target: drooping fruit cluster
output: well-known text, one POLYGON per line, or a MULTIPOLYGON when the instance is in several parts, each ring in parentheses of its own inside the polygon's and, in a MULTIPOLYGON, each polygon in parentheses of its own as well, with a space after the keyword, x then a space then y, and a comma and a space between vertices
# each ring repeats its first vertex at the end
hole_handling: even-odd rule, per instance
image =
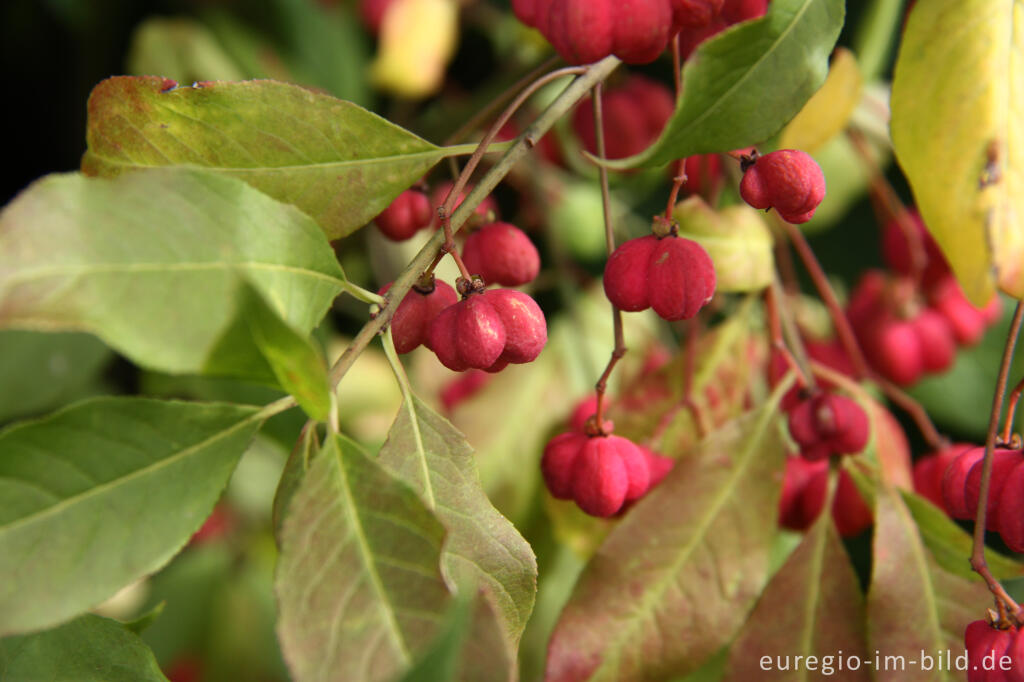
POLYGON ((605 267, 603 282, 607 298, 622 311, 638 311, 651 308, 664 319, 674 321, 692 318, 713 297, 716 280, 714 265, 704 248, 695 241, 672 235, 662 238, 651 235, 626 241, 612 253, 605 267))
POLYGON ((904 276, 890 277, 877 269, 864 274, 851 296, 846 313, 868 362, 881 375, 899 385, 911 385, 927 374, 943 372, 953 364, 958 344, 965 345, 977 342, 998 313, 998 298, 990 311, 975 309, 963 296, 958 284, 950 277, 941 278, 930 289, 926 300, 912 279, 904 276))
POLYGON ((814 394, 798 403, 789 411, 788 424, 790 435, 799 446, 801 456, 808 461, 825 460, 833 455, 858 454, 867 444, 870 434, 869 420, 863 409, 856 401, 835 393, 823 391, 814 394))
MULTIPOLYGON (((823 340, 803 338, 804 348, 810 360, 814 361, 848 377, 853 377, 855 373, 853 364, 842 345, 838 339, 823 340)), ((769 385, 774 388, 789 372, 790 366, 783 354, 773 350, 770 359, 767 372, 769 385)), ((790 413, 804 398, 804 387, 795 384, 782 398, 780 405, 785 412, 790 413)), ((817 377, 818 384, 824 389, 836 389, 835 384, 821 377, 817 377)))
POLYGON ((474 368, 496 373, 511 363, 518 364, 530 362, 537 358, 547 341, 546 321, 542 311, 531 297, 521 292, 507 289, 469 291, 463 300, 442 310, 428 327, 425 343, 445 366, 454 371, 463 371, 474 368))
MULTIPOLYGON (((1015 552, 1024 552, 1024 465, 1024 451, 998 448, 993 452, 993 463, 986 509, 986 529, 998 532, 1008 547, 1015 552)), ((961 450, 952 460, 944 473, 942 483, 942 497, 943 505, 949 515, 959 519, 974 519, 979 503, 984 452, 984 448, 979 446, 961 450)))
POLYGON ((967 667, 967 682, 1024 682, 1024 641, 1019 629, 1014 627, 1000 628, 984 620, 976 620, 967 625, 964 638, 968 658, 967 667))
POLYGON ((742 163, 744 173, 740 186, 740 194, 747 203, 757 209, 775 209, 783 219, 790 223, 798 224, 809 221, 825 196, 825 177, 819 165, 805 152, 787 149, 775 151, 762 156, 754 155, 744 157, 742 163))
POLYGON ((462 253, 463 261, 471 273, 481 276, 486 283, 507 286, 516 286, 528 283, 535 279, 540 269, 540 257, 536 248, 523 231, 511 224, 504 222, 494 222, 486 225, 471 233, 466 240, 462 253))
POLYGON ((373 220, 383 235, 393 241, 403 241, 412 237, 417 231, 430 225, 434 217, 434 212, 431 206, 430 199, 422 192, 412 189, 404 191, 383 211, 373 220))
MULTIPOLYGON (((616 159, 632 156, 643 151, 657 139, 674 112, 675 100, 669 89, 657 81, 635 74, 630 76, 621 86, 609 88, 602 93, 601 103, 606 145, 605 154, 607 158, 616 159)), ((592 103, 587 98, 576 108, 572 117, 572 126, 585 149, 592 154, 597 154, 596 127, 592 103)))
MULTIPOLYGON (((779 508, 779 522, 781 526, 794 530, 805 530, 811 526, 823 509, 827 493, 828 461, 809 461, 799 456, 787 457, 779 508)), ((832 514, 838 531, 845 537, 852 537, 864 531, 873 521, 872 511, 865 502, 848 472, 844 469, 839 471, 839 477, 833 501, 832 514)))
POLYGON ((591 436, 580 429, 556 435, 545 447, 541 463, 542 474, 549 491, 557 499, 573 499, 584 512, 593 516, 610 517, 620 512, 625 505, 639 499, 662 480, 672 468, 674 460, 657 454, 622 437, 599 433, 591 436))
POLYGON ((627 3, 620 0, 511 0, 515 15, 524 23, 536 28, 550 41, 561 57, 571 64, 591 63, 613 54, 628 64, 639 64, 651 62, 666 49, 669 40, 684 26, 701 26, 709 24, 723 4, 723 0, 633 0, 627 3))
MULTIPOLYGON (((427 330, 435 318, 445 309, 457 303, 458 297, 454 289, 444 281, 432 280, 428 286, 415 286, 411 288, 397 308, 390 323, 394 343, 396 351, 402 354, 410 352, 422 344, 430 348, 427 337, 427 330)), ((391 288, 391 282, 380 289, 379 294, 383 295, 391 288)))

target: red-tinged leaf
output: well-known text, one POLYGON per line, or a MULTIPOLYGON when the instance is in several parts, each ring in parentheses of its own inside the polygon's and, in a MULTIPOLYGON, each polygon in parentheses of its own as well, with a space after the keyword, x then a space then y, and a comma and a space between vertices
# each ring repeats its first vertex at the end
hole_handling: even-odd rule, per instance
POLYGON ((884 665, 874 672, 877 681, 961 682, 963 673, 939 669, 935 660, 941 655, 944 665, 947 649, 954 657, 963 651, 963 632, 968 623, 983 616, 985 607, 992 603, 984 583, 970 581, 940 568, 923 541, 911 514, 895 488, 880 485, 876 491, 876 523, 874 539, 873 573, 868 598, 868 634, 870 647, 881 661, 905 661, 906 665, 884 665), (921 662, 924 655, 932 656, 932 669, 924 670, 921 662))
MULTIPOLYGON (((839 664, 836 660, 838 653, 859 659, 865 659, 864 601, 855 573, 830 515, 823 514, 767 586, 739 637, 731 647, 730 660, 724 682, 745 682, 763 677, 781 681, 802 681, 819 674, 835 674, 839 664), (795 664, 797 655, 802 657, 802 664, 795 664), (766 668, 762 657, 771 658, 766 668)), ((844 670, 841 679, 853 682, 871 679, 868 670, 844 670)))
POLYGON ((433 510, 448 532, 441 560, 446 576, 460 586, 479 584, 493 604, 508 646, 513 652, 533 609, 537 575, 536 559, 530 547, 513 525, 493 507, 481 486, 473 451, 462 434, 443 418, 414 397, 403 405, 377 460, 381 466, 417 491, 425 504, 433 510))
POLYGON ((552 682, 603 680, 626 682, 687 674, 733 638, 765 583, 776 529, 776 517, 784 450, 773 404, 739 418, 716 432, 678 462, 672 473, 631 511, 600 548, 586 568, 560 618, 550 645, 546 679, 552 682))
POLYGON ((111 77, 95 87, 88 102, 87 149, 81 168, 88 175, 114 176, 142 168, 183 165, 195 166, 243 180, 277 200, 296 205, 316 220, 330 239, 341 237, 355 231, 389 205, 390 201, 453 150, 444 150, 354 104, 290 84, 267 80, 204 83, 180 87, 172 80, 148 77, 111 77))
POLYGON ((451 599, 439 567, 444 528, 408 485, 390 475, 350 440, 337 435, 329 437, 290 496, 279 532, 281 551, 275 578, 279 613, 277 630, 285 660, 297 682, 349 680, 354 682, 393 680, 427 650, 440 631, 451 599))

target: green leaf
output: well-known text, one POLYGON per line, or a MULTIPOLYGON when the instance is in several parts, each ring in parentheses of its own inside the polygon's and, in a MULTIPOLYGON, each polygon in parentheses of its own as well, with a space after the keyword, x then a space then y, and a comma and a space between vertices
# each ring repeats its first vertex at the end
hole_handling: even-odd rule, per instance
POLYGON ((667 478, 632 509, 609 536, 583 572, 554 632, 549 649, 547 679, 563 682, 582 680, 611 680, 625 682, 683 675, 696 669, 735 635, 766 581, 774 540, 784 451, 774 405, 749 414, 718 430, 678 462, 667 478))
POLYGON ((514 650, 533 609, 537 576, 536 560, 532 550, 513 525, 494 508, 481 487, 473 451, 463 436, 450 423, 413 396, 412 403, 404 404, 379 455, 379 464, 415 489, 428 508, 432 508, 448 532, 442 559, 445 575, 457 585, 480 585, 494 601, 507 639, 514 650))
POLYGON ((391 680, 413 663, 439 632, 451 599, 439 568, 444 528, 411 488, 385 471, 353 442, 337 434, 328 439, 292 495, 280 531, 281 550, 275 583, 279 606, 278 634, 286 660, 297 682, 345 680, 391 680))
POLYGON ((51 682, 167 682, 151 652, 138 636, 115 621, 93 615, 85 615, 60 627, 31 635, 0 639, 0 680, 7 682, 37 682, 44 680, 51 682))
MULTIPOLYGON (((838 653, 864 660, 867 653, 864 626, 864 601, 857 578, 830 514, 822 514, 797 548, 767 586, 738 639, 733 643, 725 682, 742 682, 768 677, 774 680, 799 681, 837 672, 835 658, 838 653), (762 666, 762 656, 771 657, 771 673, 762 666), (797 666, 791 665, 796 656, 805 662, 797 666), (810 667, 809 657, 815 657, 814 671, 810 667)), ((871 679, 867 668, 857 671, 843 670, 842 679, 853 681, 871 679)))
POLYGON ((114 77, 97 84, 88 100, 87 151, 82 161, 82 171, 90 175, 114 176, 142 168, 179 165, 201 166, 220 175, 241 179, 276 199, 297 206, 315 219, 331 240, 357 230, 389 205, 390 201, 456 148, 442 149, 356 105, 294 85, 271 81, 220 82, 182 88, 157 77, 114 77))
MULTIPOLYGON (((894 488, 879 485, 876 494, 873 570, 868 598, 868 626, 869 646, 882 661, 888 656, 899 656, 905 661, 919 661, 925 653, 934 657, 949 650, 954 656, 963 651, 963 633, 968 622, 983 616, 985 606, 991 603, 991 597, 984 583, 965 580, 940 568, 924 544, 908 509, 894 488)), ((921 680, 961 682, 963 673, 933 669, 929 671, 908 664, 904 670, 895 666, 875 669, 875 680, 895 680, 901 682, 921 680)))
POLYGON ((127 61, 129 73, 141 75, 160 75, 187 83, 210 80, 239 80, 254 74, 245 74, 221 47, 210 30, 198 22, 185 18, 172 18, 154 17, 146 20, 135 29, 127 61))
POLYGON ((140 365, 168 372, 220 371, 208 359, 235 316, 238 278, 249 280, 290 326, 304 335, 312 331, 344 284, 344 275, 318 226, 292 207, 279 204, 239 181, 190 169, 162 169, 126 175, 112 180, 85 177, 75 174, 50 176, 30 186, 0 213, 0 327, 89 330, 140 365))
POLYGON ((3 389, 0 393, 0 422, 41 413, 67 403, 88 393, 104 365, 112 359, 112 353, 96 338, 86 334, 48 334, 16 330, 0 330, 0 375, 3 379, 3 389))
POLYGON ((845 7, 843 0, 773 0, 764 18, 740 24, 703 43, 687 61, 683 71, 684 88, 674 114, 659 139, 641 154, 620 161, 606 162, 609 167, 619 169, 658 166, 689 155, 738 149, 765 141, 784 126, 823 83, 828 72, 828 58, 843 26, 845 7))
MULTIPOLYGON (((282 388, 293 396, 311 418, 320 421, 326 420, 331 408, 331 392, 324 360, 311 343, 307 335, 302 335, 286 323, 251 284, 245 283, 243 287, 240 317, 245 323, 254 342, 282 388)), ((228 345, 225 350, 229 352, 234 346, 228 345)))
POLYGON ((677 204, 673 211, 673 217, 679 224, 679 234, 701 244, 713 261, 717 277, 716 289, 721 292, 742 292, 759 291, 770 285, 774 267, 773 240, 770 232, 758 212, 746 205, 733 205, 717 211, 708 206, 700 196, 694 195, 677 204))
POLYGON ((204 522, 261 421, 255 408, 228 405, 168 402, 136 398, 101 398, 74 405, 43 420, 16 425, 0 433, 0 634, 23 632, 58 624, 113 595, 123 586, 162 567, 204 522))
MULTIPOLYGON (((948 572, 970 580, 979 581, 983 579, 971 568, 969 560, 973 547, 973 537, 958 525, 942 510, 923 497, 907 491, 901 491, 904 503, 913 517, 922 540, 938 566, 948 572)), ((1020 578, 1024 573, 1024 566, 1019 563, 988 548, 986 552, 986 560, 993 575, 998 579, 1020 578)))
POLYGON ((919 212, 949 261, 967 296, 977 305, 985 305, 997 285, 1018 299, 1024 295, 1024 137, 1019 132, 1024 113, 1024 64, 1019 56, 1024 49, 1020 2, 991 2, 987 0, 935 0, 916 6, 910 14, 901 42, 893 79, 891 130, 896 155, 913 191, 919 212))

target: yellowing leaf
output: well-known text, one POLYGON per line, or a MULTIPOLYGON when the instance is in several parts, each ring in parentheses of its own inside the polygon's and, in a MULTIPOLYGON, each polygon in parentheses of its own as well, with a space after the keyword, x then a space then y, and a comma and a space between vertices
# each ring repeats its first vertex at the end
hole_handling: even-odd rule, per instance
POLYGON ((378 56, 371 66, 371 76, 376 85, 399 95, 412 98, 425 97, 437 91, 442 82, 446 66, 456 47, 458 23, 458 6, 455 0, 396 0, 385 14, 381 30, 378 56))
POLYGON ((917 4, 909 19, 900 50, 893 83, 891 130, 897 157, 910 182, 921 214, 941 247, 969 298, 978 305, 988 301, 996 285, 1017 298, 1024 296, 1024 58, 1024 2, 992 2, 988 0, 933 0, 917 4))
POLYGON ((673 210, 673 216, 678 223, 680 236, 695 240, 704 247, 714 263, 717 276, 716 289, 722 292, 743 292, 758 291, 768 286, 771 282, 774 263, 772 235, 758 213, 745 204, 732 206, 716 211, 710 207, 697 195, 678 203, 673 210))
POLYGON ((779 147, 785 149, 799 149, 812 154, 842 131, 846 126, 861 97, 863 81, 855 56, 846 48, 836 48, 826 81, 804 106, 794 119, 786 127, 781 135, 779 147))

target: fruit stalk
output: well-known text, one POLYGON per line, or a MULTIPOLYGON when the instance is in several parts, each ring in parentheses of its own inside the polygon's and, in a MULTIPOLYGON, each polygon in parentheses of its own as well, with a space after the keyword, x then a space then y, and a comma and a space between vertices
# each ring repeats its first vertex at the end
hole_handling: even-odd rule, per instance
MULTIPOLYGON (((622 313, 616 306, 612 305, 612 310, 614 337, 614 347, 607 366, 595 386, 597 401, 595 416, 595 423, 598 429, 603 429, 605 396, 608 379, 615 366, 627 351, 624 340, 622 313)), ((609 256, 615 249, 615 240, 611 217, 610 193, 607 168, 603 164, 598 164, 601 189, 606 245, 609 256)), ((602 103, 601 83, 597 83, 594 88, 592 99, 595 123, 595 134, 598 156, 602 161, 605 157, 605 142, 602 103)))
POLYGON ((1018 302, 1010 327, 1002 358, 996 385, 986 438, 979 496, 978 508, 976 513, 972 553, 970 558, 971 568, 984 579, 1000 607, 1008 608, 1013 618, 1019 622, 1020 608, 990 572, 985 555, 985 539, 987 503, 991 481, 994 448, 1010 369, 1024 314, 1024 302, 1018 302))

